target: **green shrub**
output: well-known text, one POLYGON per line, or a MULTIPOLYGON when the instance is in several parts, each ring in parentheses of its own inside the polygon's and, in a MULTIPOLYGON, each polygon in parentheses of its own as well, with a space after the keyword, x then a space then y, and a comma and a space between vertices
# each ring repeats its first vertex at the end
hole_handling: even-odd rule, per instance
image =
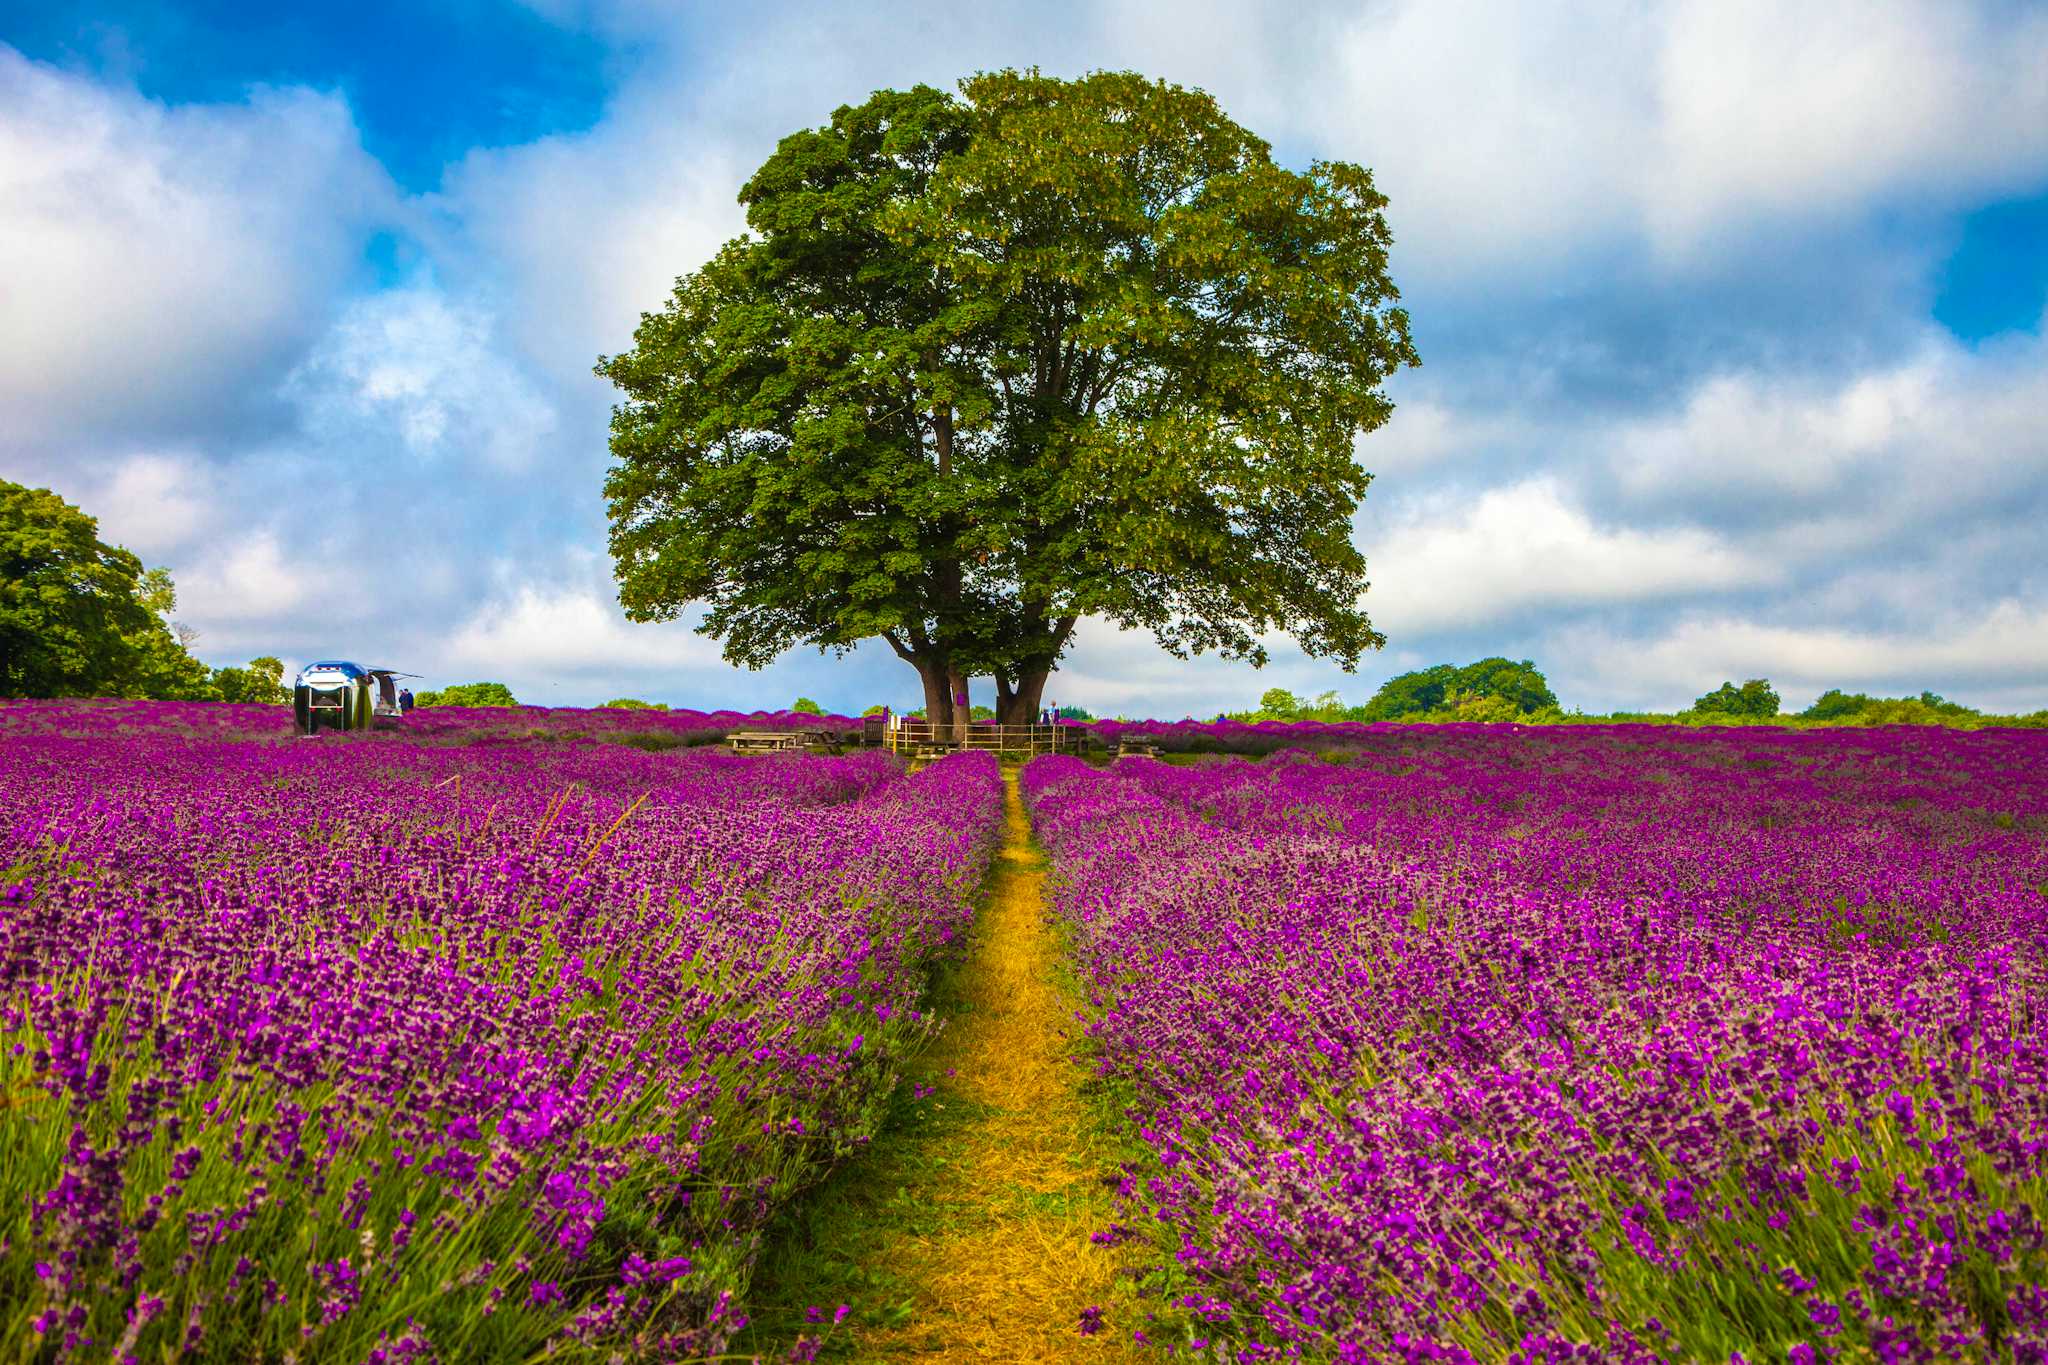
POLYGON ((454 685, 443 689, 422 691, 416 695, 416 706, 515 707, 520 704, 506 685, 498 682, 478 682, 454 685))

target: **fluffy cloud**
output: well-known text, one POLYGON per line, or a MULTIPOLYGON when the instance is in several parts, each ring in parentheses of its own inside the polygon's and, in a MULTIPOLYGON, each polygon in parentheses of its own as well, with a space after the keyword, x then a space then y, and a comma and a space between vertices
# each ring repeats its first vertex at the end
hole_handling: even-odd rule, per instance
POLYGON ((603 676, 653 669, 696 670, 721 667, 717 645, 681 624, 645 625, 627 622, 614 601, 594 587, 583 585, 550 588, 528 584, 519 587, 505 600, 488 603, 459 627, 444 648, 444 666, 452 672, 509 673, 530 677, 554 677, 592 674, 603 676))
POLYGON ((1980 349, 1967 349, 1944 335, 1928 334, 1916 354, 1901 364, 1835 377, 1734 370, 1715 375, 1686 396, 1677 410, 1614 424, 1606 439, 1611 473, 1625 497, 1637 507, 1691 507, 1696 514, 1714 512, 1753 527, 1852 511, 1866 540, 1895 536, 1909 526, 1967 508, 2004 519, 2015 506, 2048 496, 2048 344, 2039 335, 2014 337, 1980 349))
MULTIPOLYGON (((84 464, 66 460, 72 477, 56 479, 68 495, 98 520, 101 538, 132 550, 153 565, 202 538, 232 511, 222 505, 222 490, 210 465, 187 453, 143 452, 84 464)), ((54 460, 46 464, 26 464, 17 472, 20 477, 51 477, 60 466, 54 460)))
POLYGON ((1846 0, 1786 7, 1753 0, 1688 0, 1618 11, 1611 5, 1518 6, 1479 0, 1435 0, 1359 10, 1334 46, 1328 79, 1295 82, 1297 127, 1311 142, 1375 166, 1394 201, 1404 260, 1434 276, 1642 239, 1660 254, 1693 260, 1703 245, 1748 227, 1838 219, 1873 203, 1926 205, 2035 184, 2048 170, 2048 15, 2003 4, 1923 0, 1875 7, 1846 0))
POLYGON ((1722 216, 1753 212, 1774 215, 1835 214, 1877 201, 1915 201, 2028 187, 2048 170, 2048 14, 2036 8, 1931 0, 1875 5, 1849 0, 1787 5, 1760 0, 1696 0, 1670 7, 1656 49, 1658 113, 1644 179, 1644 211, 1665 241, 1691 242, 1722 216))
MULTIPOLYGON (((275 532, 255 530, 205 548, 179 582, 179 616, 207 622, 208 627, 234 629, 289 617, 313 605, 319 584, 333 582, 335 566, 318 556, 287 552, 275 532)), ((360 600, 351 601, 348 593, 321 594, 318 608, 326 619, 355 614, 360 600)))
POLYGON ((831 709, 854 712, 878 701, 903 705, 919 691, 916 676, 885 649, 864 647, 826 665, 811 651, 796 651, 762 671, 737 670, 721 661, 718 643, 694 633, 695 615, 673 623, 628 623, 614 600, 603 566, 589 556, 571 555, 552 582, 539 586, 511 572, 500 575, 504 588, 473 610, 446 639, 413 638, 400 647, 438 682, 479 678, 505 680, 522 700, 544 704, 594 704, 621 694, 700 708, 776 709, 806 694, 831 709))
POLYGON ((1788 625, 1716 613, 1682 620, 1649 639, 1619 637, 1596 626, 1560 633, 1567 665, 1560 674, 1610 692, 1625 691, 1625 702, 1668 708, 1682 705, 1722 681, 1769 675, 1795 708, 1829 687, 1913 694, 1939 679, 1950 694, 1984 707, 2014 711, 2038 708, 2044 701, 2039 679, 2048 674, 2048 605, 2008 598, 1956 616, 1934 633, 1841 625, 1788 625))
POLYGON ((0 258, 8 263, 0 317, 0 448, 123 436, 153 441, 218 435, 260 417, 266 393, 324 321, 332 298, 358 267, 364 228, 395 208, 388 178, 362 150, 349 110, 337 97, 300 90, 255 90, 240 104, 170 106, 37 64, 0 45, 0 258))
POLYGON ((299 403, 306 432, 326 444, 357 442, 367 432, 397 435, 400 445, 380 465, 384 475, 413 474, 419 463, 466 458, 507 474, 528 470, 556 436, 556 412, 527 377, 497 346, 492 320, 482 312, 453 303, 432 286, 418 285, 380 293, 353 303, 287 380, 283 392, 299 403))
POLYGON ((1469 500, 1437 499, 1411 510, 1407 520, 1370 548, 1376 582, 1370 599, 1376 623, 1389 632, 1418 635, 1440 634, 1495 623, 1518 615, 1683 597, 1767 583, 1773 571, 1710 533, 1691 527, 1649 528, 1599 525, 1567 499, 1557 483, 1541 479, 1484 491, 1469 500))
POLYGON ((523 353, 563 380, 595 393, 600 387, 588 374, 600 354, 626 350, 639 315, 664 304, 676 277, 695 268, 744 225, 735 195, 753 166, 651 96, 628 100, 608 121, 587 133, 552 137, 522 147, 475 152, 451 170, 433 205, 431 236, 455 286, 502 302, 523 353))

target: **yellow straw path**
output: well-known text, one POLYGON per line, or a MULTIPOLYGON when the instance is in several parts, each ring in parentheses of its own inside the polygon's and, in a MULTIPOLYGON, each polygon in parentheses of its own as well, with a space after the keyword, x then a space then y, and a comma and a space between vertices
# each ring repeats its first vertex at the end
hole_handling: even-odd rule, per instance
POLYGON ((1115 1269, 1112 1256, 1089 1240, 1106 1222, 1100 1170, 1085 1147, 1088 1116, 1076 1091, 1080 1070, 1072 1060, 1078 1028, 1055 977, 1059 949, 1045 915, 1045 862, 1031 835, 1013 770, 1008 770, 1005 843, 991 872, 987 900, 956 984, 961 1008, 927 1058, 939 1103, 964 1102, 975 1117, 953 1132, 957 1154, 906 1194, 935 1213, 924 1228, 888 1239, 875 1250, 917 1291, 902 1327, 857 1330, 854 1355, 863 1360, 935 1359, 1029 1361, 1129 1358, 1127 1327, 1084 1338, 1077 1329, 1080 1311, 1091 1305, 1109 1306, 1115 1269))
POLYGON ((844 1326, 830 1333, 822 1359, 861 1361, 1112 1361, 1138 1358, 1115 1300, 1116 1256, 1089 1241, 1114 1216, 1105 1177, 1111 1160, 1088 1145, 1095 1121, 1077 1088, 1088 1073, 1075 1060, 1083 1041, 1058 973, 1060 950, 1043 901, 1044 866, 1009 769, 1005 837, 962 960, 939 989, 938 1011, 947 1021, 942 1035, 907 1068, 897 1117, 868 1150, 813 1195, 800 1221, 778 1238, 756 1283, 759 1342, 787 1342, 805 1317, 848 1301, 854 1310, 844 1326), (1105 1326, 1091 1337, 1077 1330, 1083 1308, 1103 1307, 1105 1326))

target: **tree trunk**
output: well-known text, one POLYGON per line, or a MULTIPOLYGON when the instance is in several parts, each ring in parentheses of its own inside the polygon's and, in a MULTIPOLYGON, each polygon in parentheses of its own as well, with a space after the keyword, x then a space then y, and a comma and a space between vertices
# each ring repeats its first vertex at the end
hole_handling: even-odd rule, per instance
POLYGON ((968 677, 958 670, 949 670, 950 688, 950 699, 952 703, 952 731, 954 743, 964 747, 967 738, 966 731, 971 715, 971 703, 968 677))
POLYGON ((999 690, 1003 693, 998 716, 1000 723, 1007 725, 1028 725, 1037 723, 1042 694, 1051 670, 1028 670, 1019 676, 1013 688, 1007 686, 999 690))
POLYGON ((919 663, 918 668, 925 698, 925 720, 932 726, 934 739, 942 738, 948 733, 953 723, 954 708, 952 703, 951 670, 937 664, 919 663))

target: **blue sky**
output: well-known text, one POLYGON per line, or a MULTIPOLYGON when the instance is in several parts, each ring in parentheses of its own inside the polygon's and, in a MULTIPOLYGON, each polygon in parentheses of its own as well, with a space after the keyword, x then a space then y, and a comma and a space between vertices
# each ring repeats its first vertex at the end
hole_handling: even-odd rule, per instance
POLYGON ((1204 88, 1292 159, 1331 155, 1372 165, 1392 200, 1396 267, 1426 364, 1396 380, 1394 423, 1359 444, 1376 484, 1357 523, 1388 648, 1350 678, 1277 642, 1271 667, 1169 660, 1148 639, 1087 626, 1054 689, 1106 713, 1182 715, 1244 704, 1271 684, 1361 698, 1393 671, 1496 652, 1537 659, 1569 705, 1677 707, 1726 678, 1768 675, 1796 703, 1829 686, 1944 694, 2000 709, 2048 707, 2048 381, 2048 5, 1999 1, 1521 5, 1464 0, 1280 7, 1172 4, 685 7, 618 0, 502 5, 473 1, 336 7, 57 3, 0 10, 0 476, 53 486, 100 516, 107 534, 173 571, 202 656, 375 657, 448 681, 502 677, 526 700, 582 704, 625 692, 685 704, 781 704, 801 693, 842 708, 915 696, 911 673, 881 650, 837 660, 796 652, 760 674, 730 670, 687 628, 627 625, 612 601, 599 495, 609 394, 589 366, 740 224, 734 192, 779 136, 873 90, 1004 65, 1135 69, 1204 88))

